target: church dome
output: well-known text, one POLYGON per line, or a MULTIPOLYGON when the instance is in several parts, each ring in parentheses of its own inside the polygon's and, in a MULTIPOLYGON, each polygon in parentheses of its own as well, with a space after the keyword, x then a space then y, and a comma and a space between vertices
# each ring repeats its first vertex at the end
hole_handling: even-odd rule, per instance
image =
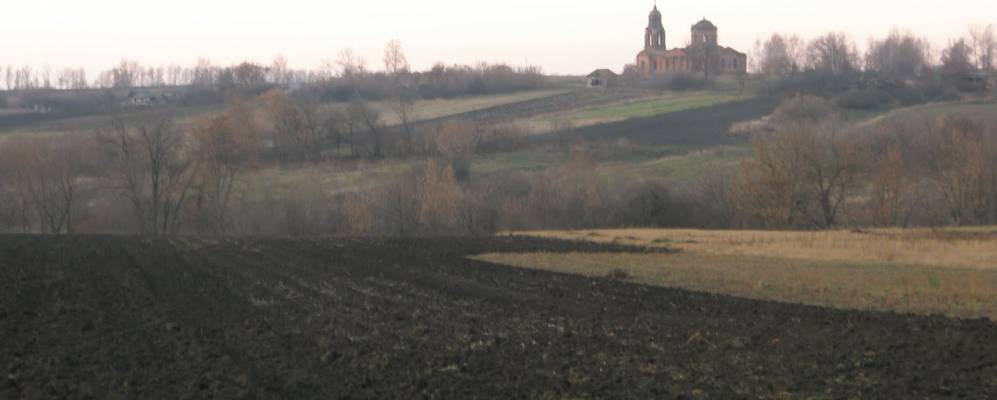
POLYGON ((649 20, 648 29, 656 29, 663 30, 662 21, 662 14, 660 13, 655 5, 653 9, 649 15, 649 20))
POLYGON ((693 26, 693 29, 698 30, 710 30, 715 31, 718 29, 717 28, 713 23, 709 21, 704 18, 705 19, 703 19, 693 26))

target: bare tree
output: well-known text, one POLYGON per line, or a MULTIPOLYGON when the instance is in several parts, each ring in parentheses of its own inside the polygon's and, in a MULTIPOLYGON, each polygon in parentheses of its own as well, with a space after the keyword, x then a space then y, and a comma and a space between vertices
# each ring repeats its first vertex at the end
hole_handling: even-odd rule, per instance
POLYGON ((261 87, 266 84, 266 76, 267 72, 265 67, 254 63, 244 62, 232 68, 231 67, 235 87, 242 90, 249 90, 261 87))
POLYGON ((183 79, 184 68, 179 65, 172 64, 166 67, 166 74, 167 78, 166 83, 171 86, 179 86, 187 83, 183 79))
POLYGON ((270 68, 270 79, 272 83, 285 86, 290 84, 290 75, 287 58, 285 56, 278 54, 272 61, 270 68))
POLYGON ((195 66, 192 71, 192 79, 190 84, 194 86, 205 88, 213 86, 215 84, 217 76, 217 68, 212 65, 210 60, 203 58, 199 58, 195 66))
POLYGON ((854 44, 845 33, 831 32, 817 38, 810 42, 807 48, 807 61, 810 68, 834 75, 840 75, 856 70, 858 63, 858 55, 854 44))
POLYGON ((914 76, 929 64, 929 58, 930 48, 927 40, 916 37, 912 32, 893 29, 886 39, 880 40, 872 40, 866 55, 866 68, 878 72, 884 75, 904 78, 914 76))
MULTIPOLYGON (((802 115, 781 123, 772 134, 753 134, 754 158, 742 163, 740 174, 735 184, 735 191, 739 212, 751 222, 770 228, 784 228, 809 225, 827 229, 838 223, 842 205, 855 188, 862 166, 863 157, 857 146, 850 137, 844 137, 833 117, 817 121, 802 115)), ((824 108, 816 103, 813 107, 824 108)))
POLYGON ((947 116, 940 119, 927 131, 927 148, 931 150, 925 162, 929 168, 931 178, 939 192, 953 222, 960 225, 971 225, 997 222, 997 198, 994 187, 997 183, 997 147, 994 132, 987 129, 981 121, 962 116, 947 116))
POLYGON ((371 107, 359 96, 355 96, 348 108, 349 119, 361 129, 365 130, 369 137, 370 141, 372 157, 379 158, 383 155, 383 146, 381 134, 381 119, 379 111, 371 107))
POLYGON ((113 68, 110 72, 113 87, 120 88, 130 88, 136 86, 138 83, 140 66, 137 62, 128 60, 122 60, 117 67, 113 68))
POLYGON ((913 216, 916 199, 915 184, 911 171, 911 167, 896 144, 890 144, 874 163, 873 178, 873 190, 871 195, 872 217, 872 222, 881 226, 900 226, 905 227, 909 225, 913 216))
POLYGON ((52 70, 50 66, 46 65, 41 69, 41 80, 42 82, 41 87, 45 89, 49 89, 53 88, 52 83, 52 70))
POLYGON ((404 131, 406 144, 406 150, 409 154, 413 154, 413 134, 412 119, 416 110, 416 105, 415 96, 406 88, 399 85, 396 89, 394 95, 388 103, 390 110, 398 119, 404 131))
POLYGON ((385 47, 383 59, 386 73, 394 75, 407 71, 409 67, 407 59, 402 49, 401 42, 395 39, 388 42, 385 47))
POLYGON ((804 50, 804 46, 802 40, 797 36, 786 36, 776 33, 764 42, 756 41, 755 59, 757 64, 757 70, 763 74, 775 76, 787 76, 798 72, 801 68, 804 50))
POLYGON ((16 90, 15 81, 15 73, 13 67, 8 65, 4 76, 4 80, 6 84, 6 90, 16 90))
POLYGON ((597 165, 585 151, 576 151, 565 165, 558 168, 554 168, 534 176, 526 201, 527 209, 531 215, 535 228, 545 229, 554 228, 580 228, 598 225, 597 209, 604 203, 604 196, 599 186, 596 171, 597 165))
POLYGON ((861 170, 861 155, 853 142, 849 139, 841 136, 839 128, 832 123, 814 127, 801 127, 799 134, 804 135, 806 148, 804 154, 805 164, 808 169, 807 181, 813 192, 818 208, 818 213, 808 215, 815 225, 822 228, 831 228, 838 223, 842 204, 856 187, 857 179, 861 170))
POLYGON ((800 146, 795 145, 791 142, 792 136, 772 137, 760 134, 751 136, 754 150, 754 159, 742 162, 738 177, 734 184, 734 191, 736 198, 737 213, 743 224, 759 226, 767 228, 786 228, 796 226, 801 218, 798 205, 804 201, 801 197, 804 177, 802 164, 803 157, 799 150, 800 146))
POLYGON ((262 96, 263 107, 270 127, 270 135, 281 160, 286 161, 317 159, 321 154, 321 142, 325 135, 325 127, 319 118, 317 105, 313 103, 304 101, 295 101, 290 98, 281 90, 275 89, 262 96))
POLYGON ((972 48, 966 43, 964 39, 959 39, 950 43, 949 47, 943 50, 941 57, 941 65, 943 70, 950 74, 961 74, 969 72, 974 69, 974 63, 972 55, 972 48))
POLYGON ((442 124, 434 138, 437 153, 453 170, 458 180, 466 180, 470 176, 471 157, 477 145, 477 136, 478 126, 468 121, 453 121, 442 124))
POLYGON ((418 179, 417 206, 418 220, 422 231, 431 235, 437 235, 454 232, 458 221, 459 211, 463 195, 463 191, 456 178, 452 167, 430 160, 425 166, 418 179))
POLYGON ((68 135, 63 137, 46 138, 42 137, 15 137, 4 142, 4 157, 10 163, 9 167, 17 187, 33 210, 42 231, 50 233, 74 233, 73 220, 78 198, 78 178, 84 168, 84 155, 89 153, 86 142, 76 135, 68 135))
POLYGON ((8 156, 9 146, 1 146, 0 151, 0 185, 0 232, 14 232, 27 233, 32 231, 32 220, 30 214, 30 200, 27 193, 18 186, 13 163, 17 161, 16 157, 8 156))
POLYGON ((351 48, 347 48, 340 51, 337 56, 336 63, 339 67, 340 76, 346 78, 351 78, 357 76, 363 76, 366 72, 366 63, 364 59, 351 48))
POLYGON ((152 235, 176 234, 184 220, 183 212, 191 196, 195 177, 184 134, 173 125, 173 116, 169 112, 128 118, 121 117, 113 119, 106 128, 98 132, 98 138, 105 155, 105 173, 113 188, 131 205, 134 216, 142 233, 152 235))
POLYGON ((972 42, 978 68, 984 70, 990 70, 994 68, 995 64, 995 53, 997 53, 997 34, 992 24, 986 25, 973 25, 970 29, 970 37, 972 42))
POLYGON ((193 155, 196 165, 196 194, 194 202, 199 213, 198 222, 211 232, 218 234, 229 233, 234 225, 232 210, 234 199, 240 194, 243 187, 242 176, 246 169, 255 158, 259 146, 256 127, 251 118, 246 118, 246 109, 237 102, 221 115, 203 117, 194 123, 191 132, 194 144, 193 155))
POLYGON ((735 201, 733 189, 734 171, 725 170, 720 166, 713 166, 708 168, 708 172, 698 179, 692 195, 699 211, 697 218, 700 224, 713 228, 731 228, 735 221, 735 201))

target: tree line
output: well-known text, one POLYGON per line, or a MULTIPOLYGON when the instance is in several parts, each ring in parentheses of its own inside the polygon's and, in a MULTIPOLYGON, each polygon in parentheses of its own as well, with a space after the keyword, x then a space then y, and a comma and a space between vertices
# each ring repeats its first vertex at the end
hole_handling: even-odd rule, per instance
POLYGON ((811 96, 800 96, 786 101, 765 123, 768 127, 752 126, 753 158, 743 163, 718 190, 722 195, 717 205, 735 216, 731 227, 778 228, 830 228, 840 226, 899 226, 989 225, 997 223, 997 128, 989 116, 955 112, 941 114, 934 117, 914 117, 907 121, 888 119, 884 122, 853 127, 841 121, 837 109, 827 100, 811 96))
POLYGON ((290 67, 286 57, 278 55, 268 64, 247 61, 229 66, 214 65, 209 59, 201 58, 192 66, 173 64, 166 66, 144 66, 134 60, 123 60, 115 66, 99 73, 95 79, 89 81, 84 68, 53 69, 49 67, 35 68, 28 66, 0 66, 0 91, 107 89, 125 89, 151 87, 176 87, 218 91, 224 93, 236 91, 246 94, 257 94, 274 87, 304 89, 313 92, 327 100, 347 100, 358 94, 370 100, 393 96, 400 85, 409 89, 414 97, 431 98, 507 92, 536 88, 542 81, 542 70, 536 66, 514 67, 503 64, 447 65, 439 62, 426 71, 412 71, 399 41, 394 39, 385 45, 382 70, 372 69, 364 58, 351 49, 344 49, 333 59, 326 59, 315 69, 295 69, 290 67))
POLYGON ((776 79, 775 87, 787 90, 806 88, 815 93, 854 87, 857 82, 870 85, 914 81, 922 85, 934 81, 952 83, 966 74, 978 71, 992 72, 997 66, 997 35, 993 25, 972 25, 965 36, 950 40, 948 45, 941 49, 933 49, 927 40, 909 31, 895 28, 884 38, 870 39, 865 54, 860 54, 854 41, 845 32, 830 32, 807 41, 796 35, 775 33, 767 38, 757 40, 751 59, 753 68, 757 73, 776 79))

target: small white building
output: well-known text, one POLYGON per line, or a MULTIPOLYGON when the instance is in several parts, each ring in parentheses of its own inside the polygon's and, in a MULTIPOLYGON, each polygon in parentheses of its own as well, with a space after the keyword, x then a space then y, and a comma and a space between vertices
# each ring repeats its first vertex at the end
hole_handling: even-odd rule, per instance
POLYGON ((609 69, 598 69, 587 75, 588 81, 587 87, 591 88, 607 88, 615 84, 618 75, 609 69))

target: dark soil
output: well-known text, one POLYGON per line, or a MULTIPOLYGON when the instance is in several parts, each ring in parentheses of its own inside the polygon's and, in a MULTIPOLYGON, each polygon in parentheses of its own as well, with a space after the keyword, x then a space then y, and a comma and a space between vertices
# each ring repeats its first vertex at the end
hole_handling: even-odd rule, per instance
POLYGON ((729 129, 734 123, 754 120, 770 114, 779 103, 779 99, 766 97, 676 112, 652 117, 630 119, 623 121, 590 126, 576 129, 575 133, 578 137, 587 141, 613 141, 625 138, 634 144, 645 145, 677 145, 695 147, 744 144, 746 140, 728 135, 729 129))
POLYGON ((547 114, 581 109, 618 103, 624 101, 638 99, 643 97, 661 93, 662 92, 643 89, 632 89, 620 88, 607 91, 601 90, 574 90, 566 93, 513 103, 500 105, 479 110, 417 122, 431 127, 446 121, 459 120, 471 121, 482 125, 501 124, 512 120, 529 118, 547 114))
POLYGON ((997 394, 997 326, 991 322, 833 310, 639 286, 612 279, 596 279, 504 267, 464 259, 466 255, 497 251, 613 251, 601 245, 505 238, 360 240, 235 239, 231 240, 0 236, 0 399, 76 398, 121 399, 180 398, 370 398, 431 399, 518 398, 558 399, 781 398, 845 399, 994 398, 997 394))

